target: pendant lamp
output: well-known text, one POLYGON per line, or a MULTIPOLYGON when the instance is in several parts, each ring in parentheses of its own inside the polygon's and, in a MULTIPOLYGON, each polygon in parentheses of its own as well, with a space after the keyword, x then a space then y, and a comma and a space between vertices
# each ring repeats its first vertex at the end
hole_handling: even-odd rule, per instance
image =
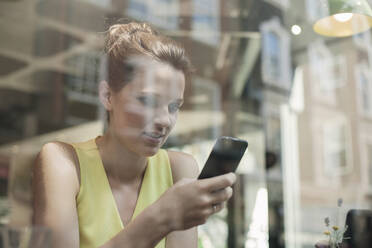
POLYGON ((372 25, 372 12, 371 8, 366 0, 310 0, 313 1, 321 1, 321 8, 327 9, 327 15, 323 16, 314 24, 313 28, 316 33, 326 36, 337 37, 345 37, 353 35, 362 32, 367 31, 372 25))

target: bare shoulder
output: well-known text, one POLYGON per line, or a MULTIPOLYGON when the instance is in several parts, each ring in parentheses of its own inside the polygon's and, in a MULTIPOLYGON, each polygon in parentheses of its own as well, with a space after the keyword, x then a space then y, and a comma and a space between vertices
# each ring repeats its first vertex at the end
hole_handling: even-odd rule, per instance
POLYGON ((78 163, 78 159, 75 151, 72 145, 62 142, 50 142, 44 145, 43 145, 36 159, 34 169, 34 173, 41 173, 46 177, 51 174, 56 174, 62 177, 68 177, 78 179, 79 184, 79 175, 80 173, 78 163))
POLYGON ((199 172, 198 165, 196 161, 192 155, 182 152, 167 150, 172 170, 172 173, 174 182, 176 182, 183 178, 195 178, 197 177, 199 172))
POLYGON ((50 142, 43 145, 39 154, 40 155, 49 155, 53 154, 57 156, 63 156, 67 158, 73 158, 74 154, 75 154, 73 146, 67 143, 56 141, 52 142, 50 142))

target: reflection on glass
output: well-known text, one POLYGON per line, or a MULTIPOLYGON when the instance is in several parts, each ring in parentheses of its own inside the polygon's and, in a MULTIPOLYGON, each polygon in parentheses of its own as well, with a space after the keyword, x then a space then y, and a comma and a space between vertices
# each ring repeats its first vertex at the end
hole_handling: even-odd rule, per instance
POLYGON ((51 243, 52 235, 51 231, 47 228, 43 227, 0 227, 0 247, 5 248, 26 248, 30 247, 35 248, 52 248, 51 243))
POLYGON ((267 50, 269 65, 268 67, 269 69, 268 73, 274 78, 279 78, 280 76, 280 42, 279 38, 277 34, 273 32, 269 32, 267 35, 266 39, 264 39, 264 46, 269 50, 267 50))
POLYGON ((323 145, 324 167, 326 172, 331 176, 338 174, 343 174, 349 172, 352 166, 350 155, 351 155, 350 146, 351 141, 349 135, 348 127, 345 121, 337 120, 333 122, 325 123, 323 127, 323 133, 324 141, 323 145))
POLYGON ((360 113, 365 116, 372 116, 372 102, 370 96, 372 93, 372 74, 369 67, 367 63, 360 63, 362 64, 358 64, 355 68, 355 75, 357 82, 357 99, 359 110, 360 113))
POLYGON ((290 40, 288 31, 284 28, 280 22, 279 18, 275 17, 260 24, 260 31, 262 35, 262 75, 264 83, 280 88, 280 89, 289 90, 291 83, 291 75, 292 71, 291 69, 290 44, 290 40))
POLYGON ((367 165, 368 171, 367 169, 368 175, 368 185, 369 189, 372 189, 372 144, 367 144, 367 165))
MULTIPOLYGON (((28 1, 0 1, 2 35, 0 43, 0 225, 16 222, 23 225, 30 225, 30 170, 35 155, 42 145, 52 140, 70 142, 85 141, 103 132, 106 112, 97 99, 99 82, 105 77, 106 57, 102 55, 104 30, 115 22, 145 21, 176 38, 183 44, 196 65, 196 71, 186 91, 183 108, 178 117, 178 123, 164 147, 193 154, 202 168, 216 137, 226 135, 242 137, 252 144, 240 165, 239 174, 245 175, 234 201, 235 210, 224 211, 199 228, 202 247, 225 248, 230 230, 236 230, 232 237, 246 248, 269 241, 272 248, 284 248, 289 234, 303 248, 314 247, 315 241, 323 239, 323 220, 325 216, 335 217, 335 198, 343 196, 345 204, 340 215, 343 219, 350 208, 372 208, 372 53, 371 30, 343 39, 321 37, 312 31, 313 22, 329 13, 328 1, 308 0, 300 1, 278 0, 253 1, 189 0, 130 0, 126 1, 98 0, 64 1, 46 0, 28 1), (300 109, 287 105, 297 129, 283 123, 279 112, 280 106, 288 104, 288 97, 293 95, 291 68, 303 67, 303 105, 300 109), (264 227, 266 207, 270 217, 270 237, 264 227), (291 157, 298 157, 298 162, 284 163, 284 148, 291 157), (297 23, 303 31, 295 36, 288 32, 297 23), (234 212, 235 226, 227 223, 228 211, 234 212), (289 148, 282 141, 288 138, 293 142, 289 148), (287 215, 283 211, 288 204, 292 207, 287 215), (283 184, 288 183, 286 190, 283 197, 283 184), (296 222, 300 227, 287 226, 296 222), (19 153, 13 153, 11 148, 17 148, 19 153), (300 206, 294 204, 297 196, 300 206)), ((125 106, 135 114, 153 115, 164 99, 142 96, 139 100, 151 106, 144 112, 134 106, 125 106)), ((148 88, 157 84, 153 77, 159 68, 149 67, 142 61, 148 88)), ((341 14, 339 24, 349 23, 350 14, 341 14)), ((136 125, 123 131, 133 134, 139 130, 136 125)), ((356 28, 365 26, 366 22, 362 20, 352 23, 356 28)))

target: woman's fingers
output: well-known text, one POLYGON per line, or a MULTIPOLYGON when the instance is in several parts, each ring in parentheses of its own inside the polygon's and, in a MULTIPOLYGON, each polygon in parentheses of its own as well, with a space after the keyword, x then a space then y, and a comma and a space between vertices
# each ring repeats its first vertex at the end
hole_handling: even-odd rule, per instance
POLYGON ((236 179, 236 177, 234 173, 230 173, 210 178, 206 179, 203 179, 199 180, 201 184, 202 187, 208 191, 211 192, 217 191, 225 188, 230 187, 235 183, 236 179))
POLYGON ((208 217, 219 212, 223 209, 225 204, 223 203, 218 203, 220 204, 215 204, 211 205, 206 209, 203 211, 203 215, 205 219, 206 219, 210 218, 208 217))
POLYGON ((203 210, 202 214, 203 218, 207 219, 209 216, 219 212, 224 208, 224 203, 220 203, 216 204, 212 204, 203 210))
POLYGON ((211 194, 211 198, 212 204, 218 204, 222 203, 226 201, 231 197, 233 193, 233 189, 231 187, 227 187, 221 190, 216 191, 212 193, 211 194))
POLYGON ((213 213, 211 214, 214 214, 220 212, 224 207, 224 203, 221 203, 213 205, 213 213))
POLYGON ((161 201, 169 207, 170 215, 174 216, 175 230, 183 230, 189 227, 205 223, 209 216, 222 210, 226 201, 232 196, 232 190, 231 186, 235 183, 236 177, 233 173, 223 175, 207 179, 198 180, 186 179, 178 182, 164 194, 163 198, 168 200, 161 201), (175 202, 174 206, 168 204, 169 202, 175 202))
POLYGON ((199 180, 203 189, 206 190, 205 194, 208 194, 206 207, 207 215, 211 215, 218 212, 222 210, 224 206, 224 202, 225 202, 232 196, 233 192, 232 185, 236 182, 236 177, 234 173, 230 173, 224 175, 206 179, 199 180))

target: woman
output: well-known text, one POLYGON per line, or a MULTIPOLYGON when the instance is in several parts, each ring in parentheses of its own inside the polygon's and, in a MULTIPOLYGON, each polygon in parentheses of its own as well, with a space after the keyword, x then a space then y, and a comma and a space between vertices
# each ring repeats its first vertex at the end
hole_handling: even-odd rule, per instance
POLYGON ((223 209, 223 203, 231 197, 235 174, 229 174, 209 179, 195 180, 198 174, 197 164, 191 156, 183 153, 160 149, 176 122, 178 111, 182 104, 185 85, 190 69, 190 63, 182 48, 173 41, 159 35, 146 24, 131 23, 111 26, 107 33, 106 46, 108 69, 106 81, 101 82, 99 88, 99 98, 108 113, 108 127, 104 135, 83 143, 71 144, 54 142, 44 145, 37 159, 34 169, 33 187, 34 191, 34 210, 33 223, 50 227, 53 234, 53 247, 168 247, 197 247, 197 235, 196 226, 205 222, 210 215, 223 209))

